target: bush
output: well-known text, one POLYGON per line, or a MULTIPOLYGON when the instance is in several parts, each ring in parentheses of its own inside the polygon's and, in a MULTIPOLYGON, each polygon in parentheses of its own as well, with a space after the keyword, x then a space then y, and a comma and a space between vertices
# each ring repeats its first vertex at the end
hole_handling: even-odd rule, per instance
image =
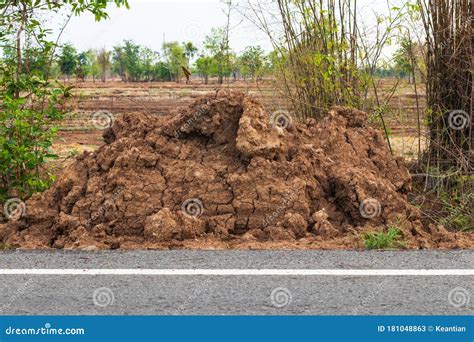
POLYGON ((44 169, 45 160, 57 157, 51 150, 54 137, 58 129, 55 125, 64 116, 61 107, 63 100, 69 96, 71 88, 59 84, 53 85, 36 76, 28 77, 24 76, 21 81, 22 92, 28 93, 29 96, 16 97, 7 91, 2 98, 3 102, 0 111, 0 202, 11 196, 26 197, 36 192, 45 190, 55 178, 50 174, 44 169))

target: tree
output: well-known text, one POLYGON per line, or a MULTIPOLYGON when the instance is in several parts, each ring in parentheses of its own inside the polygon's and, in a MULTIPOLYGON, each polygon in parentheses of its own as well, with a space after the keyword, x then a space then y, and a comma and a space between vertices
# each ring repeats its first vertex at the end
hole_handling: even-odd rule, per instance
POLYGON ((86 52, 82 52, 77 55, 77 65, 75 73, 77 78, 82 80, 83 81, 84 81, 86 76, 90 74, 91 68, 91 61, 89 60, 89 56, 86 52))
POLYGON ((131 40, 125 40, 123 46, 117 46, 113 48, 112 58, 113 64, 113 71, 121 76, 122 80, 135 82, 140 81, 142 75, 141 60, 141 49, 140 45, 136 44, 131 40))
MULTIPOLYGON (((359 6, 357 1, 337 0, 326 1, 310 0, 301 1, 287 0, 277 0, 273 2, 256 1, 256 3, 249 1, 249 10, 254 22, 265 32, 278 52, 279 62, 276 66, 278 80, 277 84, 290 102, 293 110, 303 119, 310 117, 321 119, 328 113, 328 109, 335 105, 344 105, 367 110, 367 99, 373 95, 376 108, 384 105, 380 98, 374 74, 383 50, 393 37, 399 24, 405 13, 401 10, 393 11, 394 15, 376 17, 373 33, 369 35, 360 19, 359 6)), ((384 125, 382 114, 379 114, 380 119, 384 125)))
POLYGON ((90 75, 92 76, 93 80, 94 83, 97 77, 99 77, 101 73, 101 69, 97 56, 97 52, 93 50, 88 50, 90 51, 87 51, 88 58, 91 64, 90 69, 90 75))
POLYGON ((186 42, 188 43, 183 43, 184 53, 184 54, 186 58, 186 67, 190 67, 189 66, 191 60, 196 54, 198 50, 193 44, 192 42, 186 42))
POLYGON ((109 52, 104 48, 103 48, 98 52, 97 57, 97 62, 100 69, 100 73, 102 82, 106 82, 106 75, 107 71, 110 67, 110 52, 109 52))
POLYGON ((67 76, 68 79, 75 71, 77 66, 77 53, 75 48, 70 44, 67 44, 62 47, 61 53, 59 57, 59 61, 60 69, 63 75, 67 76))
POLYGON ((209 78, 209 76, 216 72, 217 68, 217 66, 214 58, 209 56, 201 56, 196 60, 195 65, 195 67, 198 74, 202 77, 205 84, 208 84, 209 78))
POLYGON ((473 52, 473 5, 472 0, 442 0, 438 1, 418 0, 416 3, 422 19, 425 32, 426 45, 426 65, 427 73, 426 92, 428 112, 429 137, 427 162, 428 166, 445 174, 437 183, 438 191, 444 185, 448 188, 454 185, 458 182, 465 185, 472 194, 474 167, 474 156, 473 152, 474 140, 473 128, 474 88, 473 71, 474 67, 473 52), (468 177, 462 181, 458 180, 460 176, 468 177))
POLYGON ((145 79, 145 81, 149 81, 153 80, 154 69, 158 55, 158 54, 149 48, 143 47, 141 50, 140 55, 143 72, 143 75, 145 79))
POLYGON ((121 46, 115 46, 114 48, 113 46, 112 59, 112 68, 113 72, 117 74, 121 77, 123 81, 127 80, 125 72, 125 61, 123 47, 121 46))
POLYGON ((186 65, 187 61, 185 53, 185 48, 177 42, 169 42, 163 44, 163 53, 168 70, 169 70, 170 78, 176 82, 180 82, 180 77, 182 73, 182 66, 186 65))
POLYGON ((42 48, 35 46, 27 46, 24 50, 23 64, 23 68, 22 72, 26 74, 32 74, 40 76, 45 77, 48 71, 48 65, 49 61, 42 48))
POLYGON ((253 78, 256 80, 263 75, 265 59, 264 52, 260 46, 248 46, 244 51, 240 57, 239 55, 238 62, 239 70, 244 78, 253 78))
POLYGON ((425 80, 425 74, 423 70, 424 64, 422 60, 424 55, 423 48, 420 44, 415 43, 410 37, 403 37, 400 42, 400 46, 394 55, 395 68, 400 72, 403 77, 408 76, 409 83, 415 83, 415 77, 421 77, 421 79, 425 80))
POLYGON ((209 53, 215 60, 217 69, 218 83, 222 85, 224 77, 230 75, 229 51, 229 47, 228 36, 226 30, 222 28, 213 28, 210 35, 206 36, 204 44, 205 47, 209 53))
POLYGON ((170 74, 166 63, 162 61, 158 61, 154 66, 153 71, 153 81, 171 81, 170 74))
POLYGON ((130 40, 126 40, 123 48, 124 56, 124 62, 126 75, 128 80, 135 82, 140 81, 142 75, 142 71, 140 63, 140 55, 141 47, 137 44, 130 40))
MULTIPOLYGON (((69 10, 71 15, 79 15, 84 12, 91 12, 96 20, 107 19, 106 8, 110 1, 104 0, 85 1, 65 0, 44 0, 40 1, 22 0, 0 1, 0 47, 11 47, 13 52, 1 61, 0 88, 0 202, 11 196, 23 198, 48 187, 55 178, 44 169, 45 162, 55 156, 51 151, 52 142, 58 129, 57 122, 62 119, 64 111, 62 105, 72 89, 50 79, 58 36, 54 41, 50 41, 52 31, 36 18, 69 10), (32 68, 33 60, 40 61, 41 72, 34 72, 32 68), (33 38, 37 44, 34 53, 29 52, 33 38)), ((60 54, 61 70, 70 76, 75 70, 74 56, 76 51, 65 45, 60 54)), ((128 6, 127 0, 114 0, 115 4, 128 6)))

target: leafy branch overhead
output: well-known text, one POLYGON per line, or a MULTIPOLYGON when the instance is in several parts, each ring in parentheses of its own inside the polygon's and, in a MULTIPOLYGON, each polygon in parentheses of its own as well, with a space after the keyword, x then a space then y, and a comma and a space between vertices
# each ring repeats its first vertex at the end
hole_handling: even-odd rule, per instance
MULTIPOLYGON (((52 150, 52 143, 58 129, 56 123, 62 119, 64 112, 63 103, 71 95, 71 87, 50 80, 51 70, 56 50, 62 30, 56 40, 52 40, 52 31, 41 18, 64 10, 69 12, 69 17, 87 12, 92 13, 97 21, 108 18, 106 9, 110 2, 106 0, 77 1, 69 0, 58 1, 54 0, 37 1, 29 0, 7 1, 0 3, 0 46, 4 54, 0 67, 0 201, 12 196, 24 197, 47 188, 54 179, 53 175, 43 168, 47 160, 56 157, 52 150)), ((86 56, 82 56, 78 61, 75 57, 75 49, 69 45, 62 48, 61 71, 69 75, 83 62, 86 56)), ((127 0, 114 0, 117 6, 129 7, 127 0)))

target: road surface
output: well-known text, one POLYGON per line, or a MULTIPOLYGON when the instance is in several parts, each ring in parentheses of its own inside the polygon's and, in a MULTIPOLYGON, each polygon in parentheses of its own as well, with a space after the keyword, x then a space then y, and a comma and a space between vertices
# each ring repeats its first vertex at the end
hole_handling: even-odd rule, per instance
POLYGON ((328 251, 176 251, 105 251, 101 252, 33 251, 9 251, 0 253, 0 315, 32 314, 51 315, 190 315, 201 314, 224 315, 232 314, 255 315, 373 315, 474 315, 474 251, 388 251, 384 252, 328 251))

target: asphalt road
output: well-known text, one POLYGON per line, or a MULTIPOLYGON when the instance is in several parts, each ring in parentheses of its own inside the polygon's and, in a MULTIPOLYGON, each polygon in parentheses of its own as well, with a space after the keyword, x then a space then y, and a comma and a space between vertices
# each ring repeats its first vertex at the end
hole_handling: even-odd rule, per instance
POLYGON ((121 251, 87 252, 12 251, 0 253, 0 315, 30 314, 55 315, 175 315, 212 314, 218 315, 241 314, 282 315, 286 314, 307 315, 321 314, 328 315, 474 315, 474 275, 395 275, 168 275, 36 275, 28 274, 6 275, 4 270, 47 269, 104 269, 202 269, 209 270, 232 269, 355 270, 393 269, 402 270, 474 270, 474 251, 419 251, 367 252, 342 251, 143 251, 127 252, 121 251))

